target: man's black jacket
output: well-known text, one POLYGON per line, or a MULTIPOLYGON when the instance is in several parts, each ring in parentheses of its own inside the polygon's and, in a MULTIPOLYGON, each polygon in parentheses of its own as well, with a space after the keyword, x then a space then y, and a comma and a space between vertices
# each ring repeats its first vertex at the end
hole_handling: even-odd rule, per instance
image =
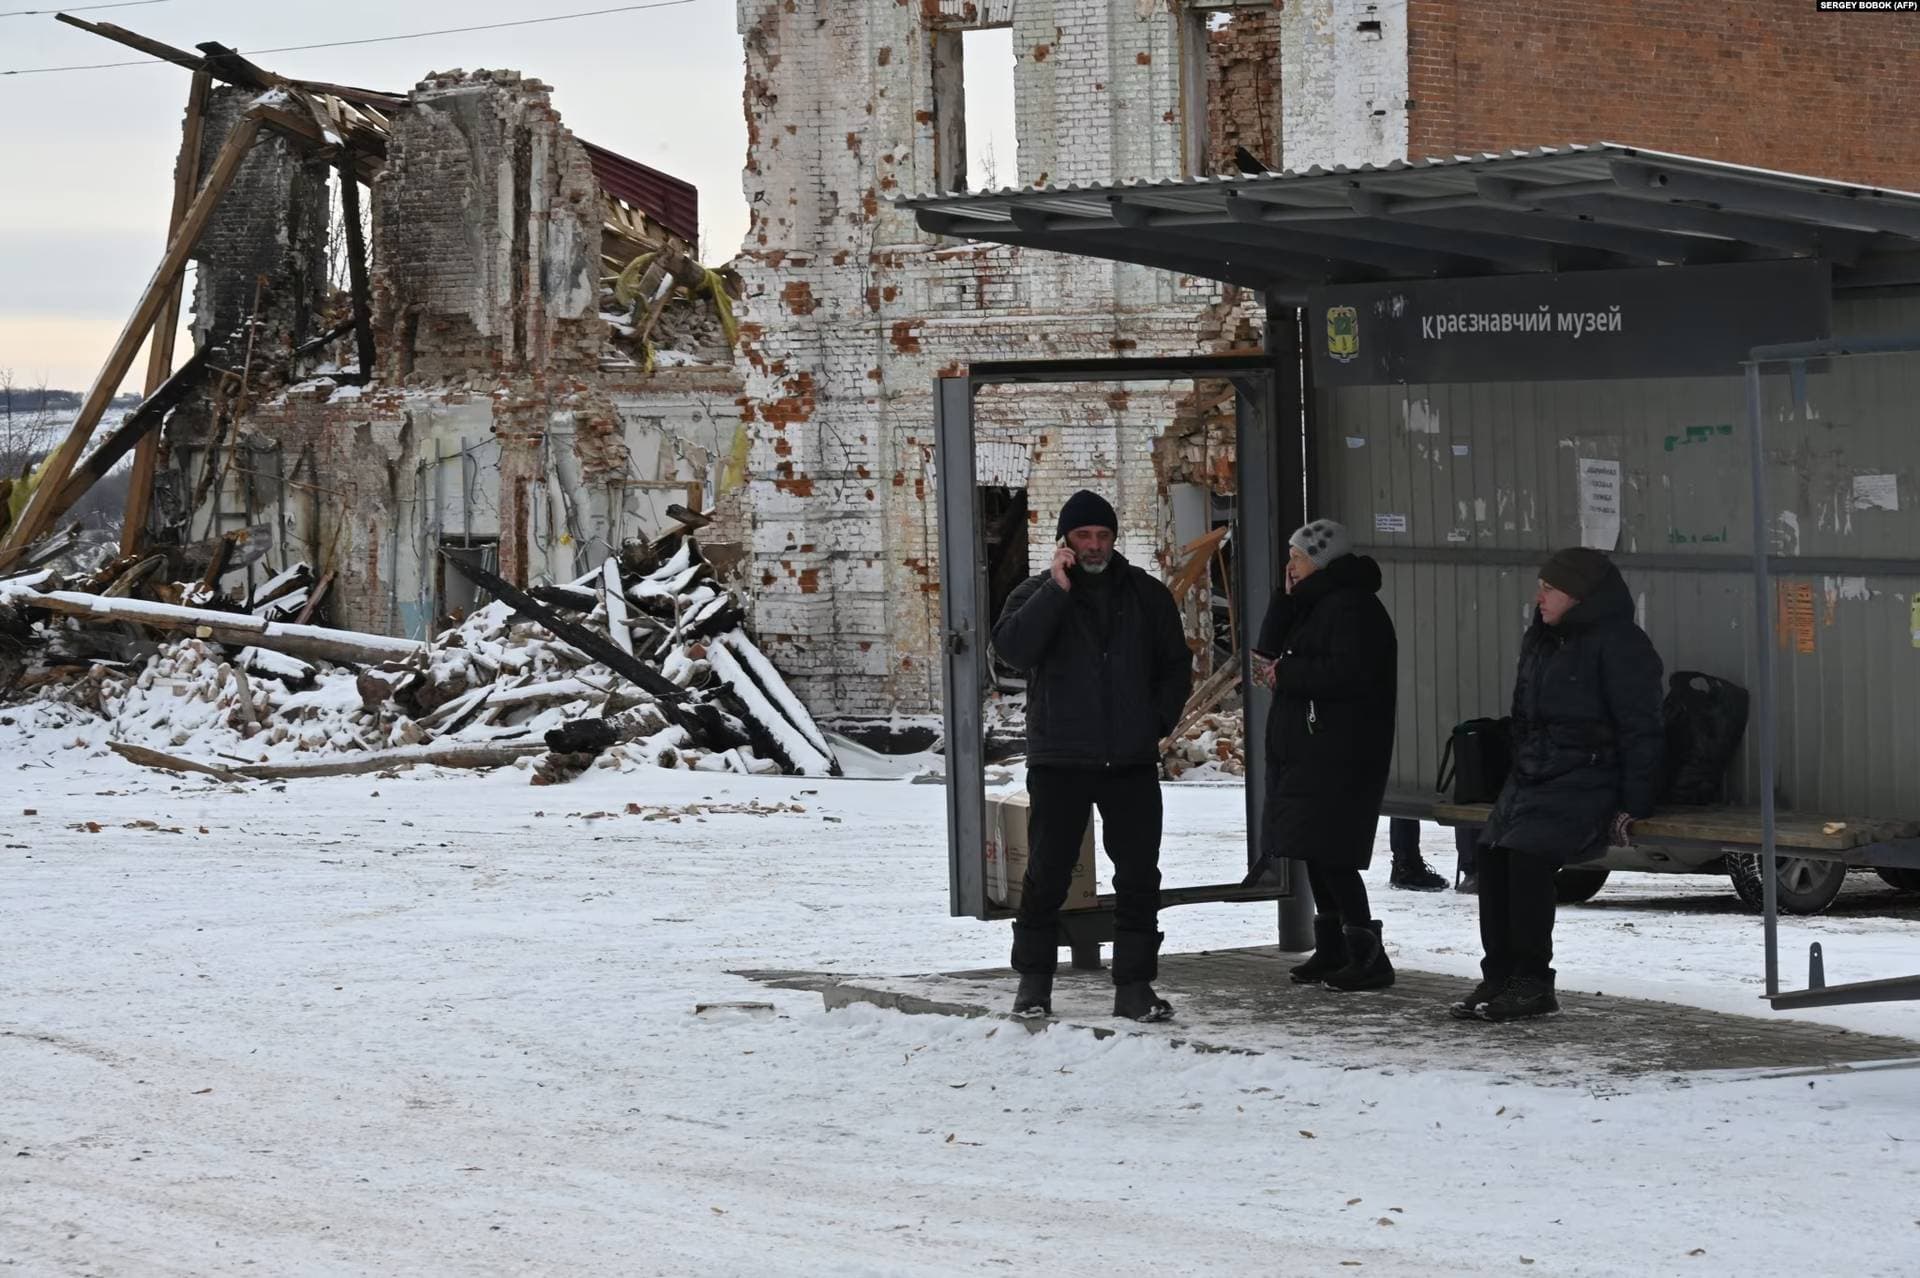
POLYGON ((993 631, 993 646, 1003 660, 1028 674, 1027 739, 1030 765, 1093 768, 1158 764, 1160 739, 1175 727, 1190 691, 1192 663, 1175 601, 1165 586, 1115 552, 1104 574, 1089 574, 1077 567, 1068 574, 1073 588, 1064 591, 1043 571, 1013 590, 993 631))

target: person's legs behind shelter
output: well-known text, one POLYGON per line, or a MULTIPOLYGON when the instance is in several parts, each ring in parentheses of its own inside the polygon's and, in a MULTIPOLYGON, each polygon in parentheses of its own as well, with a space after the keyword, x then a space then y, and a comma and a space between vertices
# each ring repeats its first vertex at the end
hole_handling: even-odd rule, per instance
POLYGON ((1157 923, 1160 895, 1159 855, 1163 821, 1163 804, 1156 768, 1144 766, 1111 770, 1098 774, 1096 800, 1100 811, 1103 845, 1114 867, 1115 923, 1112 974, 1115 991, 1114 1014, 1136 1020, 1157 1021, 1172 1017, 1172 1005, 1156 995, 1151 985, 1158 975, 1157 959, 1162 939, 1157 923))
POLYGON ((1439 891, 1445 888, 1447 881, 1425 862, 1421 846, 1421 823, 1416 819, 1392 818, 1389 823, 1389 843, 1392 860, 1389 887, 1422 891, 1439 891))
POLYGON ((1052 983, 1058 960, 1058 915, 1070 888, 1072 874, 1092 810, 1100 776, 1099 772, 1070 768, 1030 766, 1027 779, 1029 802, 1028 836, 1029 858, 1022 880, 1021 900, 1013 927, 1012 965, 1020 978, 1014 1006, 1016 1016, 1050 1015, 1052 983))
POLYGON ((1478 891, 1477 862, 1479 840, 1483 827, 1457 826, 1454 830, 1456 850, 1455 890, 1463 894, 1473 895, 1478 891))

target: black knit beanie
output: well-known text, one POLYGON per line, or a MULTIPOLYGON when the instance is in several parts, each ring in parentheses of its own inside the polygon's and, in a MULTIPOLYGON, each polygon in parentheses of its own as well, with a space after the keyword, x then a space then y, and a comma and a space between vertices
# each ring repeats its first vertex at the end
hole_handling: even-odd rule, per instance
POLYGON ((1064 540, 1071 529, 1092 526, 1104 527, 1118 534, 1117 516, 1109 501, 1092 491, 1083 489, 1072 495, 1061 509, 1057 526, 1057 538, 1064 540))
POLYGON ((1602 552, 1590 548, 1574 547, 1555 552, 1542 565, 1539 571, 1540 580, 1578 600, 1588 599, 1604 583, 1612 566, 1610 559, 1602 552))

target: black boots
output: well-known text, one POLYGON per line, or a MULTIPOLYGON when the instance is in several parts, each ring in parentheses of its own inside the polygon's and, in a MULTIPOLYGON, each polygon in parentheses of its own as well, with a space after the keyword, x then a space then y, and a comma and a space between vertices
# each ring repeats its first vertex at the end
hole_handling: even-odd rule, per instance
POLYGON ((1348 963, 1348 953, 1340 919, 1332 915, 1316 915, 1314 919, 1315 950, 1305 962, 1290 968, 1292 982, 1303 984, 1318 984, 1348 963))
POLYGON ((1016 1017, 1030 1018, 1052 1016, 1051 1001, 1052 976, 1043 974, 1021 975, 1014 1002, 1013 1013, 1016 1017))
POLYGON ((1323 978, 1328 988, 1344 991, 1357 991, 1381 989, 1394 985, 1395 973, 1381 943, 1381 924, 1376 920, 1361 927, 1346 926, 1343 931, 1348 957, 1347 964, 1323 978))
POLYGON ((1455 1020, 1480 1020, 1486 1006, 1501 993, 1507 983, 1505 979, 1484 978, 1464 997, 1449 1006, 1448 1012, 1455 1020))
POLYGON ((1447 887, 1447 880, 1428 866, 1419 850, 1415 848, 1404 851, 1394 851, 1392 859, 1392 866, 1389 883, 1394 888, 1424 891, 1440 891, 1447 887))
POLYGON ((1545 979, 1535 977, 1517 976, 1509 980, 1502 991, 1486 1004, 1480 1015, 1488 1021, 1503 1022, 1549 1015, 1560 1011, 1551 976, 1545 979))
POLYGON ((1160 1022, 1172 1019, 1173 1009, 1169 1002, 1157 996, 1149 982, 1141 981, 1115 985, 1114 1015, 1141 1022, 1160 1022))
POLYGON ((1157 973, 1157 956, 1164 935, 1158 932, 1119 930, 1115 934, 1112 971, 1115 990, 1114 1015, 1142 1022, 1157 1022, 1171 1019, 1173 1012, 1171 1004, 1156 995, 1151 984, 1157 973))

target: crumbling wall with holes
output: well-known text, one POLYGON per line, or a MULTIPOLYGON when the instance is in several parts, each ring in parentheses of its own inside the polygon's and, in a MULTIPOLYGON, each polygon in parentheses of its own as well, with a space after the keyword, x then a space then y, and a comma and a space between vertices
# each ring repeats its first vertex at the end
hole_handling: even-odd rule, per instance
MULTIPOLYGON (((630 538, 654 536, 674 525, 666 506, 722 512, 702 540, 738 544, 744 445, 740 432, 741 383, 724 348, 664 353, 653 375, 609 343, 611 316, 601 314, 601 197, 586 153, 552 108, 547 87, 508 71, 430 75, 390 117, 388 158, 371 194, 370 288, 376 357, 373 380, 358 385, 350 336, 293 385, 264 376, 243 386, 229 379, 169 421, 165 508, 194 540, 265 523, 275 546, 260 571, 301 560, 334 577, 330 621, 351 628, 422 636, 444 617, 450 596, 440 550, 477 548, 498 574, 521 584, 580 577, 630 538)), ((311 170, 276 140, 262 145, 225 201, 205 247, 201 276, 210 332, 230 326, 241 271, 268 275, 277 305, 281 280, 308 271, 324 286, 328 206, 324 171, 311 170), (319 228, 318 246, 287 234, 294 221, 319 228)), ((271 334, 281 371, 294 338, 344 314, 344 299, 308 285, 288 318, 272 311, 254 332, 271 334)), ((215 151, 239 113, 232 108, 209 133, 215 151)))
POLYGON ((487 376, 585 375, 597 371, 607 335, 597 307, 601 224, 598 190, 585 149, 562 124, 545 85, 512 72, 453 72, 431 76, 412 91, 409 109, 393 118, 389 158, 375 191, 375 230, 380 239, 373 279, 377 323, 392 337, 381 357, 386 380, 419 386, 454 379, 468 384, 487 376))
MULTIPOLYGON (((235 372, 245 370, 250 353, 264 371, 284 366, 293 347, 315 335, 326 298, 330 170, 269 131, 263 129, 197 244, 192 323, 196 345, 210 348, 212 361, 235 372)), ((211 90, 205 112, 198 172, 207 174, 236 124, 258 95, 229 85, 211 90)))
MULTIPOLYGON (((1295 128, 1303 152, 1322 146, 1311 120, 1362 135, 1373 127, 1348 100, 1289 124, 1269 54, 1279 43, 1301 44, 1306 59, 1327 48, 1292 30, 1291 2, 1192 6, 1159 0, 919 0, 857 6, 813 0, 737 0, 746 53, 749 150, 744 182, 753 220, 739 265, 748 285, 743 411, 752 434, 750 550, 759 636, 817 712, 844 715, 930 712, 939 705, 937 545, 933 480, 932 379, 980 360, 1175 355, 1260 348, 1258 300, 1210 282, 1094 260, 946 241, 922 232, 888 198, 940 189, 955 171, 954 55, 960 30, 1008 24, 1014 49, 1019 183, 1055 185, 1179 177, 1211 170, 1240 143, 1256 151, 1295 128), (1191 127, 1208 100, 1196 58, 1226 104, 1197 135, 1191 127), (1233 10, 1227 23, 1210 25, 1203 10, 1233 10)), ((1050 554, 1059 504, 1081 486, 1103 491, 1122 510, 1122 553, 1158 572, 1168 549, 1167 483, 1232 474, 1232 452, 1205 387, 1103 385, 993 390, 980 396, 978 485, 1027 490, 1034 569, 1050 554), (1156 445, 1173 427, 1192 447, 1156 445)))

